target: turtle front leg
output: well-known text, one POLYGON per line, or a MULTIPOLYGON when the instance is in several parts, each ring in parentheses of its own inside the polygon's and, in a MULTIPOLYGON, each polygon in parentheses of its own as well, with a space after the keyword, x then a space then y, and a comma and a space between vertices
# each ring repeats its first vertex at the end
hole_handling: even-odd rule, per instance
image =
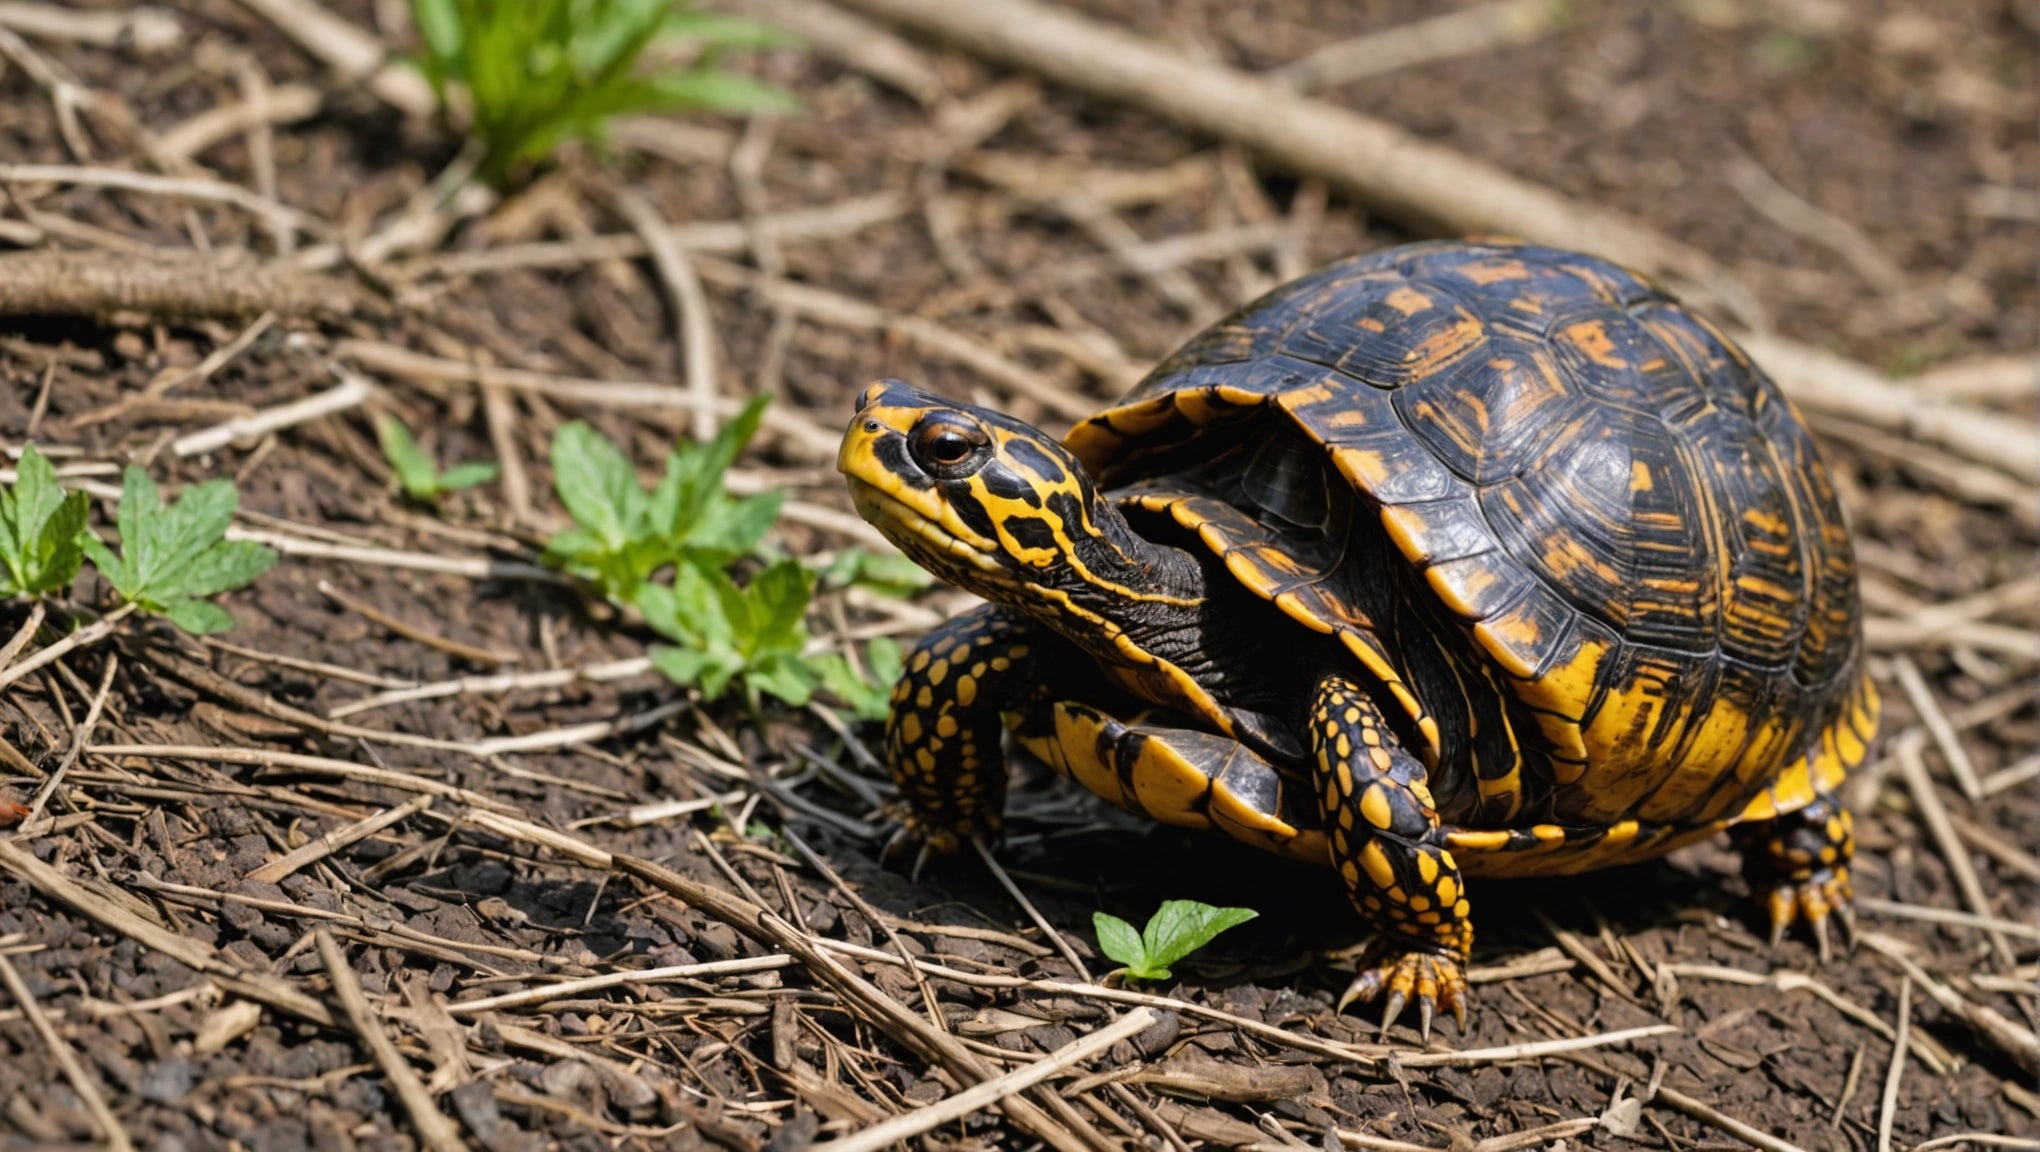
POLYGON ((1034 667, 1039 628, 1016 613, 989 604, 953 619, 923 637, 906 657, 904 673, 893 688, 885 733, 885 758, 901 799, 892 815, 901 822, 902 833, 936 855, 953 855, 974 838, 995 839, 1001 829, 1007 779, 1001 745, 1003 730, 1001 715, 1039 692, 1034 667))
POLYGON ((1849 872, 1854 850, 1852 817, 1836 796, 1822 791, 1811 804, 1776 817, 1735 825, 1730 836, 1743 857, 1744 869, 1754 891, 1765 904, 1771 923, 1771 945, 1775 948, 1794 921, 1804 919, 1813 932, 1822 964, 1832 959, 1827 922, 1831 914, 1840 920, 1848 939, 1854 940, 1853 892, 1849 872))
POLYGON ((1309 736, 1332 855, 1357 909, 1378 931, 1339 1005, 1385 996, 1383 1031, 1413 999, 1419 1011, 1419 1031, 1427 1041, 1434 1012, 1441 1007, 1452 1013, 1463 1032, 1469 993, 1464 975, 1473 937, 1461 875, 1444 839, 1422 761, 1400 746, 1366 689, 1348 677, 1332 673, 1317 684, 1309 719, 1309 736))

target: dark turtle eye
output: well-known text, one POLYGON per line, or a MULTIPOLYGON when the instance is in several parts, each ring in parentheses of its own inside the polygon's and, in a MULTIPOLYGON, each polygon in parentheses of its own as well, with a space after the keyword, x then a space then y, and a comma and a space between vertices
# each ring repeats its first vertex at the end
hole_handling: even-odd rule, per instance
POLYGON ((914 454, 924 466, 933 469, 952 469, 968 462, 987 441, 983 432, 973 426, 945 421, 927 421, 914 430, 911 441, 914 454))

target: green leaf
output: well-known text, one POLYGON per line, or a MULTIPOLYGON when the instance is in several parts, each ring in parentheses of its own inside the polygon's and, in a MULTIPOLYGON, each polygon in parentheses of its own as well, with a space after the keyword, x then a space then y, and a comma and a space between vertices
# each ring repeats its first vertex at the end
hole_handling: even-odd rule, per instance
POLYGON ((575 421, 560 427, 551 446, 556 491, 574 521, 610 550, 620 550, 628 540, 638 510, 644 503, 644 493, 629 462, 618 447, 583 422, 575 421))
POLYGON ((779 649, 797 652, 805 645, 807 636, 804 624, 805 614, 811 598, 812 576, 797 560, 785 559, 772 565, 753 577, 745 592, 751 611, 753 650, 779 649))
POLYGON ((181 630, 196 635, 203 635, 224 631, 232 628, 234 624, 232 617, 220 607, 207 601, 192 599, 185 599, 172 602, 162 608, 161 613, 181 630))
POLYGON ((1143 978, 1150 978, 1146 952, 1141 934, 1126 921, 1101 911, 1093 913, 1094 929, 1101 949, 1107 956, 1125 966, 1130 974, 1143 978))
POLYGON ((1149 964, 1158 969, 1164 969, 1203 947, 1221 932, 1255 918, 1259 914, 1251 909, 1235 907, 1217 907, 1190 900, 1170 900, 1164 902, 1149 922, 1143 934, 1143 946, 1149 964))
POLYGON ((84 532, 88 511, 87 496, 78 492, 66 493, 61 487, 52 463, 32 444, 25 447, 16 469, 16 482, 0 495, 0 598, 21 594, 38 595, 64 587, 75 575, 84 558, 78 537, 84 532))
POLYGON ((417 443, 407 427, 392 413, 378 413, 374 422, 379 444, 403 492, 415 500, 429 501, 438 495, 440 486, 436 463, 417 443))
POLYGON ((745 669, 744 678, 748 687, 777 697, 795 707, 805 706, 812 697, 817 684, 817 676, 798 656, 780 653, 752 663, 745 669))
POLYGON ((117 519, 121 529, 121 553, 117 558, 107 545, 89 532, 74 537, 80 549, 98 566, 122 599, 150 612, 167 616, 184 630, 201 633, 231 628, 232 618, 204 598, 245 586, 277 562, 279 554, 264 544, 223 539, 239 499, 231 480, 219 479, 189 487, 174 505, 165 507, 154 484, 141 469, 130 467, 124 476, 123 497, 117 519))
POLYGON ((799 101, 789 92, 739 74, 703 69, 657 77, 654 86, 663 106, 671 108, 706 108, 724 111, 792 111, 799 108, 799 101))
POLYGON ((463 16, 454 0, 413 0, 412 8, 414 21, 418 27, 428 52, 440 61, 451 61, 461 54, 464 38, 463 16))
POLYGON ((437 486, 441 492, 460 491, 494 481, 499 474, 499 466, 490 462, 469 462, 454 466, 438 477, 437 486))
POLYGON ((856 548, 848 548, 838 553, 823 575, 823 585, 830 588, 862 586, 887 595, 904 596, 933 584, 933 576, 904 554, 895 552, 875 553, 856 548))

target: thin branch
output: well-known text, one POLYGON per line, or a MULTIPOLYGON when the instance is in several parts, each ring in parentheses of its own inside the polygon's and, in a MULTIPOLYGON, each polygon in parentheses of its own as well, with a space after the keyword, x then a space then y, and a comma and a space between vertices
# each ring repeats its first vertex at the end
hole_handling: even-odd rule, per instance
POLYGON ((440 1110, 415 1072, 383 1029, 377 1013, 368 1000, 359 979, 338 943, 325 927, 313 929, 318 952, 332 983, 333 992, 352 1028, 381 1069, 410 1118, 421 1143, 432 1152, 465 1152, 465 1145, 454 1122, 440 1110))
POLYGON ((20 1005, 23 1013, 98 1126, 110 1152, 133 1152, 134 1146, 127 1132, 77 1057, 59 1036, 26 983, 4 953, 0 953, 0 980, 20 1005))

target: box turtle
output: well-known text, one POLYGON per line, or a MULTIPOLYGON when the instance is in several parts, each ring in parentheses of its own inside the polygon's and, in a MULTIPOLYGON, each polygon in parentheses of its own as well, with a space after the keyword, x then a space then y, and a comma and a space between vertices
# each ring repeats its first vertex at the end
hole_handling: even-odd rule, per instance
POLYGON ((1115 405, 1079 424, 1062 441, 1011 417, 885 380, 865 389, 838 456, 859 512, 930 572, 987 600, 919 641, 894 692, 884 743, 906 833, 939 853, 1000 830, 1009 740, 1120 808, 1337 868, 1374 937, 1342 1002, 1383 999, 1384 1027, 1414 1001, 1424 1033, 1440 1007, 1464 1023, 1471 877, 1570 874, 1649 858, 1729 829, 1778 936, 1804 918, 1826 954, 1829 915, 1849 927, 1851 823, 1834 790, 1873 740, 1879 704, 1863 669, 1858 589, 1848 530, 1812 438, 1775 385, 1715 327, 1628 271, 1581 254, 1502 243, 1428 243, 1367 253, 1282 286, 1193 338, 1115 405))

